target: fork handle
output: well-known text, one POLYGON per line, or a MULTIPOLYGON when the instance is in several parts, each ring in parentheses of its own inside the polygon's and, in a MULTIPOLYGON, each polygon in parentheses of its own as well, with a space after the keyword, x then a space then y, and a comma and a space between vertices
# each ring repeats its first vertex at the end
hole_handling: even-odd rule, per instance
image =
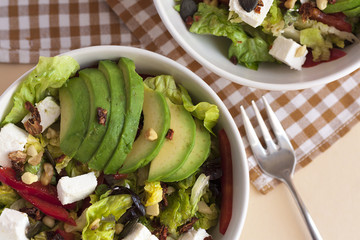
POLYGON ((313 220, 305 206, 297 192, 293 183, 291 176, 287 176, 283 178, 283 182, 288 186, 292 194, 295 199, 298 206, 303 216, 309 231, 313 240, 321 240, 323 239, 320 234, 313 220))

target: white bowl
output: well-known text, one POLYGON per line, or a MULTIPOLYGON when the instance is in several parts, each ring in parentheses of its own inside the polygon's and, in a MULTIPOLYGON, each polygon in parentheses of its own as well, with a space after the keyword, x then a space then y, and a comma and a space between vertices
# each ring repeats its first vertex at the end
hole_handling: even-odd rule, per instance
POLYGON ((293 90, 309 88, 319 85, 325 84, 345 76, 360 67, 360 43, 353 44, 345 49, 347 55, 337 60, 322 64, 309 68, 305 68, 301 71, 291 70, 288 66, 271 63, 261 63, 257 71, 249 69, 240 65, 234 65, 227 57, 227 52, 230 45, 230 41, 222 37, 218 37, 206 35, 200 35, 189 32, 179 14, 174 8, 175 1, 171 0, 154 0, 157 11, 166 27, 173 37, 182 47, 185 51, 201 64, 207 68, 220 76, 239 84, 251 87, 270 90, 293 90))
MULTIPOLYGON (((212 234, 216 240, 225 239, 239 239, 242 228, 243 227, 247 211, 249 194, 249 180, 247 160, 243 143, 236 125, 232 117, 226 107, 217 95, 205 82, 192 72, 183 66, 170 59, 155 53, 137 48, 117 46, 97 46, 75 50, 64 54, 71 56, 77 60, 82 68, 92 66, 96 66, 99 60, 106 59, 116 60, 122 57, 127 57, 133 60, 136 66, 137 72, 150 75, 167 74, 174 76, 175 80, 189 90, 190 95, 192 95, 194 102, 200 101, 205 101, 218 105, 220 112, 220 116, 218 124, 218 129, 224 128, 231 144, 231 150, 234 171, 233 208, 232 219, 225 235, 223 237, 218 231, 218 226, 213 230, 212 234)), ((0 119, 2 119, 9 110, 11 103, 11 98, 16 89, 24 78, 31 70, 14 82, 0 97, 0 119)))

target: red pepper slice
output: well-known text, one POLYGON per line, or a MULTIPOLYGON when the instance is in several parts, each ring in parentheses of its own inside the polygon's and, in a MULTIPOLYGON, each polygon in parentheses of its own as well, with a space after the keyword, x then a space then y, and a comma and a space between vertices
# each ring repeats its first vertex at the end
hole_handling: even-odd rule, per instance
POLYGON ((330 48, 330 59, 326 61, 322 61, 316 62, 313 61, 313 56, 311 50, 309 52, 306 56, 306 60, 302 67, 307 68, 315 66, 324 62, 329 62, 340 58, 346 55, 346 52, 345 52, 341 50, 336 48, 332 48, 331 50, 330 48))
POLYGON ((232 215, 233 191, 233 176, 232 165, 231 148, 229 140, 226 133, 224 129, 221 129, 218 134, 220 150, 221 160, 222 175, 221 180, 221 190, 222 196, 221 203, 220 220, 220 224, 219 229, 220 233, 224 235, 227 229, 231 219, 232 215))
POLYGON ((41 198, 27 194, 23 192, 18 192, 21 197, 28 201, 45 214, 63 222, 76 226, 76 223, 74 219, 70 218, 69 213, 62 207, 58 205, 56 205, 41 199, 41 198))
MULTIPOLYGON (((21 181, 16 179, 16 175, 15 171, 11 168, 0 167, 0 181, 18 191, 27 194, 33 195, 38 197, 52 204, 63 206, 59 200, 57 197, 57 191, 55 186, 49 185, 45 186, 40 183, 42 182, 36 182, 29 185, 26 184, 21 181)), ((67 204, 69 205, 64 205, 65 208, 69 209, 73 209, 76 205, 77 204, 67 204)))

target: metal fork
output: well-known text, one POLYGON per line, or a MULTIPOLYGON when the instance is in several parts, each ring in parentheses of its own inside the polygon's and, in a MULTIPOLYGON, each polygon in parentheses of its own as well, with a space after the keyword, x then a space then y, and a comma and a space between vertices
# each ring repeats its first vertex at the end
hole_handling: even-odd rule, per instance
POLYGON ((272 109, 264 97, 262 97, 269 120, 271 126, 277 142, 274 142, 254 101, 251 102, 254 109, 266 146, 266 149, 262 146, 250 121, 242 105, 241 107, 240 107, 243 121, 245 128, 248 140, 255 158, 258 164, 265 174, 280 180, 288 186, 303 216, 310 233, 313 239, 320 240, 322 238, 315 224, 301 199, 296 190, 292 181, 292 177, 296 163, 296 159, 294 151, 289 139, 272 109))

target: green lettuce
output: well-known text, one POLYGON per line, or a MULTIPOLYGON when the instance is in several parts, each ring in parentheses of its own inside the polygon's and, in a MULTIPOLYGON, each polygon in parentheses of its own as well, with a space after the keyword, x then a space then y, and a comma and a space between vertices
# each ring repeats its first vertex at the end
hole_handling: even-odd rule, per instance
MULTIPOLYGON (((199 34, 208 34, 225 37, 229 38, 232 42, 229 49, 228 54, 229 59, 236 57, 237 61, 248 68, 256 70, 259 62, 272 62, 276 60, 268 53, 272 38, 269 42, 261 33, 261 29, 246 28, 245 25, 232 21, 228 21, 229 12, 225 9, 211 6, 203 3, 199 3, 198 11, 194 16, 195 20, 189 30, 194 33, 199 34)), ((270 17, 268 21, 278 21, 278 14, 273 10, 275 15, 274 20, 270 17)))
POLYGON ((261 24, 265 33, 271 33, 275 36, 279 36, 281 34, 281 30, 285 27, 285 23, 283 19, 283 15, 281 10, 279 7, 279 0, 274 0, 270 9, 264 20, 261 24))
POLYGON ((29 101, 33 104, 42 100, 45 96, 56 93, 56 89, 60 88, 72 76, 76 73, 79 68, 79 64, 72 57, 66 56, 58 56, 54 57, 40 57, 37 65, 33 71, 29 74, 21 84, 13 96, 13 106, 9 114, 5 118, 2 123, 3 126, 7 123, 18 123, 28 112, 25 108, 25 102, 29 101))
POLYGON ((82 232, 82 238, 85 240, 110 240, 114 239, 115 229, 115 223, 126 211, 132 204, 132 200, 130 195, 114 195, 102 199, 92 205, 87 209, 86 214, 86 225, 82 232), (97 229, 91 230, 90 225, 97 219, 101 220, 97 229))
POLYGON ((7 185, 2 184, 1 186, 0 184, 0 214, 3 210, 3 209, 8 207, 20 198, 16 191, 7 185))
POLYGON ((195 215, 199 220, 194 224, 194 228, 197 229, 202 228, 206 230, 216 225, 218 221, 219 210, 215 203, 214 203, 210 205, 211 213, 208 214, 204 213, 197 212, 195 215))
POLYGON ((203 195, 204 195, 209 185, 209 181, 210 177, 205 175, 206 174, 200 174, 192 188, 191 193, 190 203, 192 206, 192 215, 193 213, 194 215, 198 208, 198 203, 203 195))
POLYGON ((300 31, 300 42, 301 44, 311 48, 312 50, 313 60, 315 61, 319 61, 328 60, 330 57, 330 50, 332 47, 332 43, 328 41, 323 38, 320 31, 316 28, 309 28, 300 31))
POLYGON ((178 227, 184 224, 192 217, 192 212, 191 214, 192 207, 190 203, 190 197, 188 193, 187 193, 185 189, 179 189, 178 191, 171 194, 168 198, 168 205, 160 214, 160 223, 167 226, 170 233, 176 234, 178 227))
POLYGON ((150 88, 159 92, 160 92, 170 99, 173 103, 179 105, 183 104, 184 108, 189 112, 195 117, 203 121, 204 126, 209 132, 213 133, 212 129, 216 124, 219 117, 219 110, 216 105, 205 102, 201 102, 194 106, 191 99, 186 89, 182 85, 177 86, 173 77, 169 75, 158 75, 160 76, 145 79, 144 83, 150 88))

